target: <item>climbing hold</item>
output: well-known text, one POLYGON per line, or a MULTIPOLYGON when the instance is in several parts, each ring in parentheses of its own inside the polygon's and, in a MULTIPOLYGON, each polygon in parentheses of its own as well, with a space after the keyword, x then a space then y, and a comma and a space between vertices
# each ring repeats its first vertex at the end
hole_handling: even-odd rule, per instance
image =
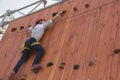
POLYGON ((13 32, 17 30, 16 28, 12 28, 11 31, 13 32))
POLYGON ((113 52, 116 54, 120 52, 120 49, 115 49, 113 52))
POLYGON ((39 72, 40 68, 36 68, 32 70, 33 72, 37 74, 39 72))
POLYGON ((20 30, 24 29, 24 26, 22 26, 21 25, 20 30))
POLYGON ((28 28, 32 26, 30 25, 28 25, 28 28))
POLYGON ((92 60, 89 61, 89 66, 93 66, 94 65, 94 61, 92 60))
POLYGON ((85 7, 88 8, 89 8, 90 5, 89 4, 85 4, 85 7))
POLYGON ((62 61, 59 67, 60 69, 64 69, 65 65, 64 61, 63 63, 62 61))
POLYGON ((27 75, 22 75, 20 80, 25 80, 25 79, 27 75))
POLYGON ((57 14, 59 13, 57 12, 56 12, 52 14, 52 18, 53 17, 57 14))
POLYGON ((65 10, 64 9, 60 15, 62 16, 68 11, 65 10))
POLYGON ((78 11, 78 10, 75 6, 73 9, 75 12, 78 11))
POLYGON ((75 64, 73 68, 75 69, 79 69, 79 65, 77 64, 75 64))
POLYGON ((47 67, 54 65, 53 64, 53 62, 48 62, 47 67))

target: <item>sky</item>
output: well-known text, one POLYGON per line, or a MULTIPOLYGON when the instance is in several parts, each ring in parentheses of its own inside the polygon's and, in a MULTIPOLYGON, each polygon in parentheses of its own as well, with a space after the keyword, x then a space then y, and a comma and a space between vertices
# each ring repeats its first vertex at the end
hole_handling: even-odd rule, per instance
MULTIPOLYGON (((10 10, 16 10, 16 9, 19 9, 30 4, 40 0, 0 0, 0 16, 3 15, 6 12, 6 10, 9 10, 10 9, 10 10)), ((26 14, 27 12, 30 12, 37 4, 28 8, 25 9, 20 11, 26 14)), ((57 0, 47 0, 48 3, 47 4, 46 6, 53 4, 58 1, 57 0)), ((14 14, 15 17, 22 14, 17 13, 17 14, 14 14)), ((42 7, 43 8, 43 3, 38 8, 41 8, 42 7)), ((59 0, 58 0, 59 1, 59 0)))
MULTIPOLYGON (((15 10, 15 9, 18 9, 27 5, 29 5, 30 4, 40 0, 0 0, 0 16, 1 14, 5 13, 6 10, 10 9, 10 10, 15 10)), ((55 3, 57 0, 47 0, 48 3, 46 4, 49 5, 55 3)), ((59 0, 58 1, 59 1, 59 0)))
MULTIPOLYGON (((28 5, 37 1, 39 0, 0 0, 0 16, 2 16, 6 11, 7 10, 12 10, 10 11, 15 10, 16 10, 28 5)), ((25 14, 26 14, 32 10, 37 4, 35 5, 30 7, 20 11, 25 14)), ((57 0, 47 0, 47 2, 48 2, 46 6, 51 5, 57 2, 57 0)), ((16 18, 22 16, 21 14, 17 13, 16 13, 12 15, 16 18)), ((43 8, 43 4, 42 4, 35 10, 42 8, 43 8)), ((0 23, 2 19, 3 18, 0 18, 0 23)), ((2 36, 0 33, 0 38, 1 40, 1 36, 2 36)), ((58 1, 59 1, 60 0, 58 0, 58 1)), ((1 30, 1 29, 0 28, 0 30, 1 30)))

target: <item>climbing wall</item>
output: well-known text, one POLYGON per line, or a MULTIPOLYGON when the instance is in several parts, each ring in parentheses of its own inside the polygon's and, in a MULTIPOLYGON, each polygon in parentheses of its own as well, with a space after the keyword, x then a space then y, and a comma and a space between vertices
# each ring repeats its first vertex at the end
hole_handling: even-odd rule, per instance
POLYGON ((55 23, 47 28, 45 33, 40 42, 43 46, 45 49, 45 53, 41 61, 39 62, 41 63, 43 68, 36 74, 31 71, 31 65, 33 61, 36 54, 37 53, 33 52, 29 59, 22 66, 19 71, 15 76, 16 80, 20 80, 23 75, 25 75, 25 80, 120 80, 120 54, 115 54, 113 51, 118 48, 120 48, 120 0, 68 0, 68 1, 52 7, 46 9, 25 17, 16 20, 12 22, 11 23, 8 28, 3 38, 0 42, 0 76, 1 80, 7 80, 7 79, 15 65, 21 56, 21 52, 20 47, 28 37, 26 34, 29 25, 34 25, 36 20, 39 18, 46 18, 44 19, 48 20, 51 18, 53 13, 58 11, 65 10, 68 12, 58 19, 57 19, 55 23), (54 63, 50 66, 46 66, 50 62, 54 63))

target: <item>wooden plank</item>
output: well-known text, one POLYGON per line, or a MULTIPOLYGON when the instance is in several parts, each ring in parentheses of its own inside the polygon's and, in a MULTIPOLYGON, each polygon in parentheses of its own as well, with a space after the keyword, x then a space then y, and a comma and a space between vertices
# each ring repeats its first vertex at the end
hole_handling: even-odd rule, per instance
POLYGON ((53 80, 57 80, 55 79, 60 80, 62 75, 64 72, 64 70, 59 69, 59 67, 61 63, 61 62, 65 62, 67 66, 67 61, 66 60, 70 53, 71 52, 67 50, 70 50, 70 47, 72 42, 71 41, 73 40, 71 35, 72 33, 72 29, 71 29, 73 26, 73 22, 72 24, 71 21, 67 22, 63 29, 65 30, 60 34, 62 34, 60 38, 62 39, 62 41, 59 46, 61 46, 60 49, 59 55, 60 53, 57 64, 57 69, 56 67, 55 73, 53 79, 53 80), (64 34, 63 35, 63 33, 64 33, 64 34), (64 51, 64 52, 63 53, 63 51, 64 51))
MULTIPOLYGON (((60 31, 59 30, 63 29, 59 27, 62 27, 58 24, 55 24, 51 30, 47 31, 45 35, 43 35, 49 37, 45 39, 44 38, 43 44, 45 47, 46 51, 45 55, 46 54, 48 53, 49 54, 45 56, 46 58, 45 57, 43 61, 45 61, 44 64, 47 64, 47 62, 52 61, 54 62, 54 66, 56 64, 55 59, 54 59, 56 55, 56 59, 57 59, 57 55, 59 58, 58 54, 59 56, 58 50, 58 46, 57 48, 58 42, 57 44, 53 43, 58 40, 59 42, 59 39, 57 39, 58 34, 59 36, 60 31), (49 35, 50 34, 52 35, 49 35)), ((42 75, 49 76, 49 72, 50 73, 52 68, 47 68, 47 69, 39 75, 42 76, 38 78, 44 78, 45 80, 49 78, 47 77, 45 77, 42 75)), ((57 10, 57 7, 56 9, 54 8, 53 10, 53 7, 51 11, 50 9, 50 13, 57 10)), ((58 6, 59 9, 61 6, 58 6)))
MULTIPOLYGON (((14 43, 15 47, 18 47, 13 49, 16 49, 13 51, 13 55, 11 56, 15 57, 10 59, 12 62, 10 66, 9 67, 8 73, 10 76, 11 71, 12 72, 14 67, 22 54, 21 53, 20 47, 22 43, 22 42, 24 39, 23 38, 23 34, 18 34, 16 38, 15 39, 17 38, 18 39, 16 43, 15 45, 14 43)), ((18 76, 17 74, 16 77, 18 76)))
MULTIPOLYGON (((5 78, 6 74, 5 74, 7 66, 8 66, 8 62, 10 58, 10 55, 8 54, 9 52, 10 45, 7 45, 11 43, 9 42, 14 42, 12 41, 14 40, 10 39, 5 43, 3 43, 7 46, 6 47, 3 52, 2 55, 4 52, 4 55, 2 56, 3 58, 1 66, 3 68, 1 68, 3 75, 2 73, 2 78, 5 78), (7 43, 8 44, 6 44, 6 43, 7 43), (9 56, 8 57, 8 55, 9 55, 9 56), (4 60, 4 61, 3 62, 3 60, 4 60)), ((11 50, 10 51, 11 53, 11 50)))
POLYGON ((1 50, 0 50, 0 53, 1 55, 0 55, 0 65, 1 67, 0 67, 0 71, 1 71, 0 76, 2 77, 3 74, 3 71, 2 70, 3 70, 2 68, 4 67, 2 65, 3 64, 4 56, 6 54, 4 53, 5 51, 4 50, 7 48, 8 45, 5 45, 8 44, 8 40, 4 40, 2 41, 3 42, 3 45, 1 45, 1 50), (5 43, 7 43, 5 44, 5 43))
MULTIPOLYGON (((73 23, 70 19, 68 22, 66 21, 67 24, 63 27, 65 27, 64 30, 65 33, 63 35, 62 40, 63 38, 60 50, 60 54, 61 54, 59 57, 59 59, 57 63, 57 66, 54 77, 52 78, 55 80, 57 79, 60 80, 66 69, 63 70, 59 69, 59 67, 61 63, 61 62, 65 62, 66 65, 65 66, 69 63, 67 61, 67 57, 71 54, 70 51, 67 51, 71 49, 70 48, 72 44, 71 40, 72 41, 73 41, 72 37, 71 33, 72 35, 72 31, 73 27, 72 29, 73 25, 73 23), (64 52, 63 53, 63 51, 64 51, 64 52), (59 75, 59 73, 60 73, 60 74, 59 75)), ((65 68, 66 68, 67 67, 65 67, 65 68)))
MULTIPOLYGON (((70 55, 74 55, 74 52, 70 50, 70 52, 69 53, 71 53, 68 56, 66 61, 68 62, 68 65, 66 65, 66 70, 64 71, 64 75, 62 76, 62 79, 64 80, 64 79, 70 79, 71 73, 73 73, 71 72, 73 68, 73 66, 70 66, 70 65, 73 65, 73 62, 74 60, 72 62, 73 56, 70 55)), ((84 24, 85 21, 87 18, 86 19, 81 17, 82 20, 83 20, 83 22, 81 22, 81 25, 79 27, 81 26, 81 27, 84 26, 83 29, 80 29, 84 31, 82 32, 83 34, 79 38, 78 40, 80 39, 86 39, 84 37, 82 37, 84 35, 85 36, 86 33, 87 27, 85 27, 84 25, 86 24, 84 24), (85 30, 84 30, 85 29, 85 30), (84 32, 84 33, 83 33, 84 32), (81 38, 82 37, 82 38, 81 38)), ((76 21, 74 22, 75 25, 75 22, 79 21, 80 22, 79 20, 80 18, 72 21, 76 21)), ((76 26, 78 26, 80 23, 79 24, 76 24, 76 26, 75 26, 76 29, 76 26)), ((70 48, 74 50, 74 48, 70 48)), ((82 41, 80 42, 82 44, 82 41)), ((74 61, 77 62, 77 60, 74 61)), ((79 28, 78 30, 80 30, 79 28)), ((74 25, 73 26, 74 27, 74 25)), ((74 45, 73 46, 74 47, 74 45)), ((85 17, 85 16, 84 16, 85 17)), ((78 31, 79 32, 79 31, 78 31)), ((73 37, 74 38, 74 37, 73 37)), ((77 40, 77 39, 76 39, 77 40)), ((79 42, 79 41, 78 41, 79 42)), ((75 43, 76 44, 76 43, 75 43)), ((77 47, 77 46, 76 46, 77 47)))
MULTIPOLYGON (((107 49, 105 48, 105 46, 107 46, 108 43, 106 42, 109 39, 107 38, 110 35, 107 33, 104 34, 105 38, 103 38, 104 39, 106 38, 106 41, 104 42, 105 44, 104 48, 102 49, 102 47, 101 48, 102 49, 102 53, 100 51, 99 54, 101 54, 102 57, 103 57, 103 60, 102 63, 99 62, 100 63, 99 66, 101 67, 99 69, 102 69, 100 70, 101 74, 98 74, 100 75, 103 74, 104 71, 104 68, 105 66, 104 66, 105 65, 106 59, 105 60, 106 56, 107 56, 106 53, 107 53, 107 49), (103 54, 104 56, 102 56, 103 54), (102 64, 102 66, 100 64, 102 64), (105 50, 106 49, 106 50, 105 50), (103 71, 103 72, 102 72, 103 71)), ((112 22, 112 19, 109 20, 109 18, 107 18, 108 16, 106 15, 105 18, 103 19, 104 20, 104 23, 103 24, 105 23, 109 23, 109 24, 106 24, 106 28, 107 28, 107 26, 110 26, 111 24, 110 23, 112 22), (107 21, 111 21, 111 22, 107 22, 107 21), (108 20, 107 19, 108 19, 108 20)), ((108 15, 110 15, 110 13, 106 11, 106 13, 105 14, 109 13, 108 15)), ((110 31, 104 31, 104 32, 110 32, 110 31)), ((106 30, 110 30, 110 29, 106 29, 106 30)), ((100 76, 98 78, 100 78, 100 76)), ((103 32, 102 32, 103 35, 103 32)), ((100 55, 99 55, 100 58, 100 55)), ((107 9, 108 10, 108 9, 107 9)), ((109 10, 110 10, 110 9, 109 10)), ((102 46, 102 45, 101 45, 102 46)), ((109 49, 109 48, 108 48, 109 49)), ((98 73, 98 72, 97 72, 98 73)), ((103 76, 103 75, 102 75, 103 76)), ((102 77, 101 78, 102 78, 102 77)))
MULTIPOLYGON (((120 67, 120 56, 118 61, 118 65, 117 65, 117 74, 116 74, 116 80, 119 80, 120 79, 120 75, 119 75, 120 74, 120 68, 119 67, 120 67)), ((118 31, 117 31, 117 35, 119 36, 117 38, 119 38, 120 35, 119 30, 120 30, 120 10, 118 10, 119 17, 118 17, 119 18, 117 23, 117 26, 118 28, 117 27, 118 31)), ((118 39, 118 41, 115 42, 119 42, 119 39, 118 39)), ((120 1, 119 1, 119 4, 120 4, 120 1)), ((117 47, 119 47, 119 45, 117 47)), ((119 55, 117 55, 118 57, 119 55)), ((120 9, 120 8, 119 9, 120 9)), ((117 44, 117 43, 116 43, 117 44)), ((119 44, 120 44, 120 43, 119 44)))
MULTIPOLYGON (((116 3, 114 7, 113 5, 115 12, 113 14, 114 19, 115 17, 114 22, 114 26, 113 24, 114 28, 116 25, 117 31, 116 30, 116 35, 115 40, 116 38, 114 45, 114 49, 117 48, 119 48, 120 44, 119 39, 120 41, 119 34, 119 25, 118 27, 120 16, 119 17, 120 11, 119 13, 120 9, 119 6, 120 8, 120 3, 116 3)), ((111 66, 110 79, 116 79, 114 80, 120 79, 118 74, 119 60, 119 55, 116 55, 111 58, 112 59, 111 63, 112 65, 111 66)))
POLYGON ((37 75, 33 73, 30 69, 33 61, 36 54, 33 52, 29 59, 20 69, 16 76, 16 78, 20 79, 21 75, 26 74, 27 74, 26 80, 33 80, 31 79, 38 80, 91 80, 118 80, 120 79, 119 72, 120 74, 119 63, 120 58, 118 54, 112 57, 110 56, 115 48, 119 48, 120 43, 119 40, 119 23, 120 5, 119 1, 113 0, 80 0, 72 1, 74 0, 70 0, 68 1, 51 8, 42 11, 26 17, 17 20, 12 22, 6 32, 1 42, 0 43, 0 69, 1 73, 0 74, 0 78, 7 80, 8 77, 22 54, 20 54, 21 50, 19 48, 23 42, 27 39, 26 32, 28 28, 28 25, 34 25, 37 18, 44 18, 48 20, 52 17, 52 13, 55 12, 59 11, 64 9, 67 10, 67 14, 58 19, 56 23, 48 28, 40 42, 46 50, 45 54, 40 62, 43 66, 43 70, 38 73, 37 75), (59 66, 61 62, 65 62, 66 64, 64 69, 63 70, 59 69, 59 66), (74 70, 73 67, 74 64, 79 64, 80 66, 79 70, 74 70), (88 64, 91 59, 95 62, 95 65, 90 67, 88 64), (55 64, 52 66, 47 68, 46 66, 49 61, 51 61, 55 64), (17 28, 17 32, 11 32, 11 28, 13 28, 13 27, 17 28), (75 12, 73 11, 73 7, 77 7, 79 11, 75 12), (89 4, 90 6, 89 8, 85 8, 85 4, 89 4), (21 25, 25 27, 23 30, 19 30, 21 25), (103 6, 100 9, 99 6, 103 6), (12 48, 10 47, 13 46, 12 48))
POLYGON ((89 41, 91 41, 93 37, 92 36, 92 32, 94 32, 92 28, 94 26, 91 26, 93 21, 93 17, 92 13, 90 13, 88 14, 92 16, 90 18, 88 15, 88 19, 90 19, 85 23, 88 25, 86 25, 88 28, 88 30, 86 34, 85 43, 84 43, 82 57, 84 58, 81 58, 81 62, 82 64, 80 65, 84 67, 80 69, 82 69, 81 74, 80 76, 79 74, 80 79, 85 79, 89 78, 86 76, 88 69, 88 65, 89 57, 91 53, 89 51, 90 46, 88 46, 92 43, 89 41), (87 59, 87 57, 88 57, 88 58, 87 59))
MULTIPOLYGON (((95 21, 98 20, 98 18, 99 16, 98 16, 98 11, 92 12, 92 13, 89 13, 89 15, 91 15, 91 20, 89 21, 89 23, 88 22, 84 22, 84 24, 87 24, 87 27, 89 29, 89 33, 88 34, 90 35, 88 37, 89 38, 89 44, 88 44, 88 48, 86 53, 86 59, 85 60, 86 63, 85 63, 86 68, 88 68, 88 61, 89 61, 90 55, 94 54, 91 52, 93 49, 94 46, 93 46, 93 42, 94 42, 94 36, 95 36, 96 29, 97 27, 96 26, 97 24, 94 23, 95 21), (89 46, 92 46, 92 47, 89 46), (91 48, 89 49, 89 48, 91 48), (97 13, 97 14, 96 14, 97 13), (97 17, 97 18, 96 17, 97 17), (88 23, 88 24, 87 23, 88 23), (92 49, 91 49, 92 48, 92 49), (89 55, 89 56, 88 55, 89 55)), ((79 62, 81 58, 80 58, 83 53, 82 54, 79 53, 76 54, 76 57, 74 57, 73 62, 72 64, 75 64, 76 63, 76 64, 79 64, 79 62), (76 61, 78 61, 76 62, 76 61)), ((82 77, 81 78, 76 78, 78 73, 78 70, 73 70, 73 71, 71 71, 71 80, 73 80, 75 77, 76 79, 82 79, 82 77)), ((80 69, 79 70, 82 70, 82 68, 81 68, 81 64, 80 64, 80 69)), ((86 72, 85 74, 87 75, 87 71, 83 71, 86 72)), ((80 39, 82 39, 82 36, 80 36, 80 39)), ((76 45, 81 42, 79 42, 80 40, 78 42, 76 45)), ((86 16, 87 18, 88 16, 86 16)), ((86 26, 84 26, 85 28, 86 26)), ((88 70, 88 69, 85 69, 88 70)), ((88 40, 86 39, 86 40, 88 40)), ((87 76, 86 77, 87 78, 87 76)), ((83 30, 84 31, 84 30, 83 30)), ((87 37, 86 37, 87 38, 87 37)), ((81 50, 82 51, 82 50, 81 50)), ((80 76, 80 75, 79 75, 80 76)))
MULTIPOLYGON (((107 52, 108 58, 106 58, 106 63, 105 70, 104 75, 105 73, 104 78, 104 80, 108 80, 112 79, 111 74, 110 76, 111 72, 111 65, 113 65, 112 62, 112 56, 108 56, 111 55, 113 52, 114 48, 114 44, 116 41, 115 42, 117 29, 116 23, 117 25, 118 19, 119 19, 117 14, 116 14, 118 10, 117 6, 116 5, 115 3, 114 5, 110 6, 111 8, 111 20, 114 20, 112 21, 110 27, 111 25, 111 34, 110 32, 111 35, 109 41, 108 45, 109 44, 108 50, 109 49, 107 52)), ((118 42, 117 41, 117 43, 118 43, 118 42)))
POLYGON ((101 75, 102 77, 103 75, 105 64, 105 60, 106 54, 105 56, 106 52, 106 47, 108 46, 107 43, 107 42, 109 38, 107 37, 109 37, 109 33, 111 29, 109 27, 108 28, 106 23, 109 23, 107 22, 109 18, 107 15, 109 15, 110 9, 109 7, 106 11, 106 9, 103 9, 103 12, 106 12, 102 15, 104 15, 103 21, 101 27, 102 25, 102 32, 101 30, 100 40, 98 46, 96 57, 97 58, 96 62, 96 66, 97 68, 96 73, 97 73, 95 78, 98 79, 102 79, 101 75))
MULTIPOLYGON (((13 58, 16 54, 13 54, 13 53, 16 53, 16 50, 13 50, 17 48, 16 46, 7 46, 6 50, 5 50, 6 52, 5 52, 6 53, 4 57, 4 61, 3 63, 2 66, 4 66, 4 68, 2 69, 3 71, 2 72, 4 72, 4 74, 6 74, 6 75, 4 75, 1 77, 6 78, 6 76, 7 74, 6 73, 8 70, 10 66, 11 63, 10 62, 12 62, 14 58, 13 58), (12 47, 12 48, 11 48, 12 47), (15 51, 15 52, 14 52, 15 51)), ((10 45, 13 45, 13 44, 18 44, 14 42, 15 40, 16 42, 19 40, 16 40, 16 38, 14 37, 8 39, 9 41, 8 41, 9 43, 7 45, 10 44, 10 45)))

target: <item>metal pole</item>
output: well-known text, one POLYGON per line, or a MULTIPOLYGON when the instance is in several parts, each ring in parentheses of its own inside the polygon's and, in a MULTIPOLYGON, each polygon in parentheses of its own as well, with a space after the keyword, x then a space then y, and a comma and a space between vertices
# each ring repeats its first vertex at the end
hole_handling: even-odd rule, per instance
MULTIPOLYGON (((38 1, 33 3, 24 7, 17 10, 14 10, 9 13, 12 14, 16 12, 26 8, 38 3, 39 2, 41 2, 41 0, 38 1)), ((5 16, 5 14, 1 16, 0 17, 1 18, 5 16)))
POLYGON ((26 8, 38 3, 39 2, 43 1, 41 0, 38 1, 33 3, 24 7, 17 10, 15 11, 19 11, 26 8))
POLYGON ((3 29, 4 23, 5 18, 9 15, 8 14, 9 10, 7 10, 3 17, 2 22, 1 20, 0 27, 1 25, 3 29))

